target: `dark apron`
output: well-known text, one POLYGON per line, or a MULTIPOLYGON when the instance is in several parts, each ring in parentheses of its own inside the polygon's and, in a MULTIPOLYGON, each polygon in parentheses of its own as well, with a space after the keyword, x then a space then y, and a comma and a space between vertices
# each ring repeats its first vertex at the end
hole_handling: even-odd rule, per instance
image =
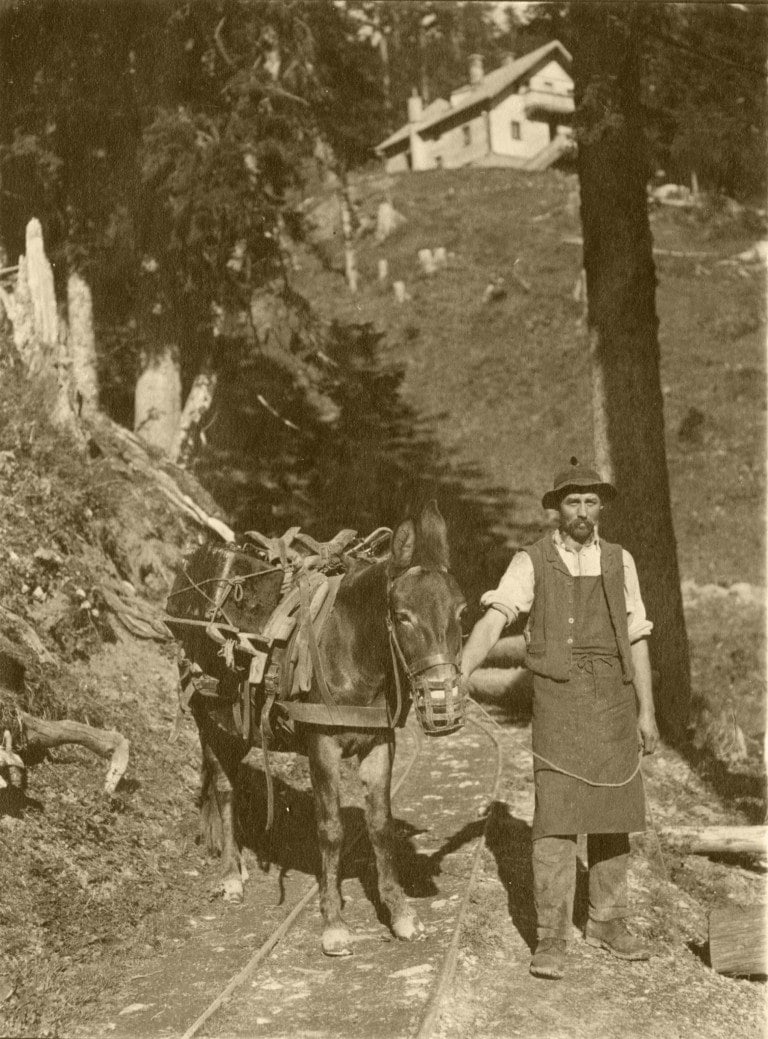
POLYGON ((642 781, 639 771, 627 785, 610 787, 593 786, 556 770, 561 769, 597 783, 622 783, 631 776, 638 763, 637 707, 633 684, 624 682, 600 577, 575 578, 579 594, 575 595, 575 642, 574 661, 569 682, 558 682, 535 675, 532 731, 533 751, 553 764, 534 758, 535 805, 532 839, 549 835, 621 832, 637 832, 645 829, 645 808, 642 781))

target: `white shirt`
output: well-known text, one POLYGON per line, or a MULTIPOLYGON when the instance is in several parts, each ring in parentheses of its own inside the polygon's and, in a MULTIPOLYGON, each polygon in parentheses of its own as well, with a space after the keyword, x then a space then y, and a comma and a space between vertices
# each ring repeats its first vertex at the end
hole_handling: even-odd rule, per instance
MULTIPOLYGON (((532 561, 528 552, 520 551, 514 556, 496 589, 484 593, 479 601, 484 608, 493 607, 505 615, 508 625, 522 613, 529 613, 534 600, 534 570, 532 561)), ((624 591, 627 610, 628 631, 630 643, 649 636, 654 625, 647 617, 642 599, 634 560, 626 550, 622 549, 624 580, 624 591)), ((575 577, 599 576, 601 572, 600 559, 600 542, 596 531, 590 542, 581 547, 579 551, 567 546, 558 529, 551 534, 553 541, 570 574, 575 577)))

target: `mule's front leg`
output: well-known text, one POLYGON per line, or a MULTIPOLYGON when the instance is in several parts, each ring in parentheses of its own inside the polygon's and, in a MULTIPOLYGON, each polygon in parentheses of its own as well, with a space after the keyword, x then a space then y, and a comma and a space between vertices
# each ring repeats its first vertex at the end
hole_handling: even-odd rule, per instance
POLYGON ((366 822, 377 865, 379 895, 390 912, 390 926, 395 936, 404 940, 418 940, 424 936, 425 930, 416 913, 409 905, 397 878, 394 863, 394 825, 391 814, 390 787, 394 754, 394 738, 389 742, 376 745, 360 762, 359 774, 364 788, 366 809, 366 822))
POLYGON ((339 867, 343 831, 341 817, 339 788, 341 749, 334 737, 314 732, 309 739, 309 762, 315 803, 316 821, 321 860, 321 871, 319 881, 320 906, 323 923, 322 947, 325 954, 335 956, 346 956, 351 954, 351 935, 341 916, 341 901, 339 867))
MULTIPOLYGON (((243 888, 244 872, 241 868, 241 857, 235 834, 235 826, 234 807, 235 791, 229 776, 210 744, 203 742, 204 773, 208 773, 207 786, 212 786, 220 820, 221 830, 221 885, 225 901, 241 903, 243 897, 243 888)), ((212 793, 209 788, 208 797, 212 793)))

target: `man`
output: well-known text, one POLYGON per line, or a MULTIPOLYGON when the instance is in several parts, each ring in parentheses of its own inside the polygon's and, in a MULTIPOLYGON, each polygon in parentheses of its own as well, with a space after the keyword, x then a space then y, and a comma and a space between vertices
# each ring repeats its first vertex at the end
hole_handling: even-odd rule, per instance
POLYGON ((628 552, 599 538, 598 521, 604 504, 616 496, 615 489, 593 469, 572 459, 569 467, 555 476, 553 490, 544 495, 542 505, 559 513, 558 528, 514 557, 496 589, 480 597, 486 611, 475 626, 464 649, 462 668, 466 678, 481 664, 507 624, 527 613, 525 666, 534 674, 532 736, 534 759, 535 805, 532 833, 532 855, 538 942, 529 968, 535 976, 557 979, 563 976, 575 894, 577 834, 587 834, 589 874, 589 914, 585 940, 625 960, 648 960, 650 953, 626 928, 629 833, 646 828, 638 739, 644 753, 652 754, 658 741, 647 640, 653 626, 645 614, 634 563, 628 552))

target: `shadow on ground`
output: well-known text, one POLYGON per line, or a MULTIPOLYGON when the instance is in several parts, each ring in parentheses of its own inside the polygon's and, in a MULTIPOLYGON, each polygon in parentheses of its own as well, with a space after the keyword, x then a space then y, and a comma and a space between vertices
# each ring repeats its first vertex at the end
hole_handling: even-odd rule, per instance
MULTIPOLYGON (((282 879, 287 873, 298 872, 317 877, 321 868, 315 824, 313 795, 310 789, 298 787, 274 776, 275 818, 272 834, 266 833, 266 781, 262 770, 250 767, 243 770, 238 801, 238 821, 242 845, 254 854, 264 871, 276 870, 282 879)), ((433 852, 426 854, 417 850, 410 839, 422 832, 404 820, 394 817, 394 855, 397 873, 406 895, 412 898, 425 898, 439 893, 434 877, 439 876, 444 858, 482 835, 486 820, 478 818, 464 825, 433 852)), ((342 813, 344 836, 341 865, 341 879, 357 878, 381 921, 387 923, 386 910, 379 898, 374 854, 366 831, 363 809, 353 806, 343 806, 342 813)))
POLYGON ((499 878, 507 893, 508 909, 511 920, 528 946, 534 949, 536 937, 536 920, 533 899, 533 881, 531 861, 531 828, 529 824, 511 814, 507 803, 496 801, 491 807, 486 834, 486 846, 495 859, 499 878))
MULTIPOLYGON (((486 834, 486 844, 495 859, 499 879, 507 893, 508 909, 511 920, 532 952, 536 944, 536 915, 534 905, 533 877, 531 859, 531 825, 512 815, 506 803, 496 801, 491 806, 486 834)), ((577 873, 572 922, 578 929, 583 930, 588 917, 588 871, 581 858, 577 857, 577 873)))

